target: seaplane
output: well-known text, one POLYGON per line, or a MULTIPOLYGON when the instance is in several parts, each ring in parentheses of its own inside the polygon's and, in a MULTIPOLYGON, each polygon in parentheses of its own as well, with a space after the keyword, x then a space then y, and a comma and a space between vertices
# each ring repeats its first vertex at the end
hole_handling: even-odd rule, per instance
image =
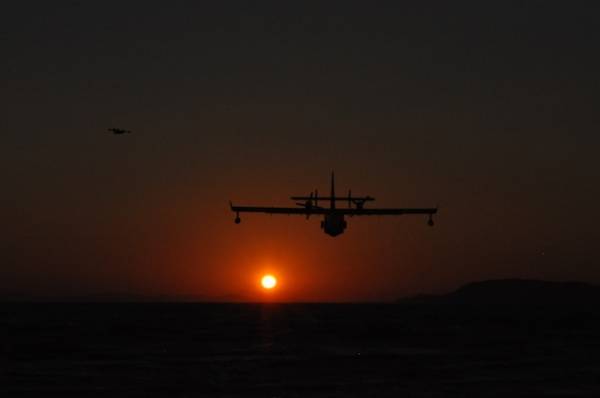
POLYGON ((122 129, 118 128, 109 128, 108 131, 113 133, 115 135, 131 134, 132 132, 129 130, 122 129))
POLYGON ((321 228, 328 236, 335 237, 341 235, 347 227, 346 217, 363 216, 388 216, 411 215, 428 215, 427 225, 434 226, 433 215, 437 213, 439 208, 365 208, 365 204, 376 199, 370 196, 353 196, 350 189, 347 196, 335 196, 335 175, 331 173, 331 191, 330 196, 319 196, 318 189, 306 196, 293 196, 289 199, 296 201, 297 207, 271 207, 249 206, 237 206, 230 202, 231 211, 236 214, 234 221, 237 225, 241 223, 240 213, 259 213, 270 214, 303 215, 308 220, 312 215, 324 217, 321 223, 321 228), (347 207, 340 208, 336 206, 336 202, 347 202, 347 207), (322 207, 318 203, 329 203, 329 207, 322 207))

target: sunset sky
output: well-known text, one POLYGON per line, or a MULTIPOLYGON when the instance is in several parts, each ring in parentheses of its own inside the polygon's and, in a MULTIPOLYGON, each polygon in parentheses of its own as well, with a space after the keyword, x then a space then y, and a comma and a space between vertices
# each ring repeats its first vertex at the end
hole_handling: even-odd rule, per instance
POLYGON ((600 282, 599 221, 600 119, 600 6, 597 2, 509 1, 482 2, 232 1, 206 2, 29 1, 4 4, 0 13, 0 133, 0 297, 64 297, 113 294, 171 297, 190 295, 213 300, 347 301, 390 300, 410 294, 446 292, 470 281, 511 277, 600 282), (345 234, 333 239, 319 230, 320 217, 245 215, 237 226, 227 201, 242 205, 293 205, 288 196, 328 190, 330 172, 335 169, 338 192, 375 196, 373 207, 441 207, 434 229, 426 226, 426 216, 350 218, 345 234), (259 279, 268 272, 279 278, 276 288, 264 293, 259 279), (112 127, 130 129, 135 133, 116 137, 106 130, 112 127))

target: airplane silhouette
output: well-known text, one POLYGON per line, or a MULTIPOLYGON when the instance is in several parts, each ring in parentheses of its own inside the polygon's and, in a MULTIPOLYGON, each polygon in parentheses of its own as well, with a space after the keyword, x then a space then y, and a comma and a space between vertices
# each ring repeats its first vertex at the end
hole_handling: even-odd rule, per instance
POLYGON ((240 213, 261 213, 272 214, 305 215, 307 219, 312 215, 323 215, 323 220, 321 226, 325 233, 333 237, 335 237, 343 233, 347 226, 345 216, 379 216, 413 214, 425 214, 429 216, 427 223, 430 227, 434 225, 433 218, 433 214, 437 213, 438 208, 390 208, 368 209, 364 207, 366 202, 373 201, 376 199, 370 196, 358 197, 353 197, 350 189, 347 197, 335 197, 335 186, 334 173, 331 174, 331 195, 328 197, 319 197, 317 189, 308 196, 293 196, 289 199, 305 202, 296 202, 299 208, 289 207, 266 207, 244 206, 234 206, 230 201, 230 207, 232 211, 236 213, 235 224, 241 223, 240 213), (336 208, 336 201, 347 201, 349 208, 336 208), (329 201, 330 207, 322 207, 317 204, 319 200, 329 201))
POLYGON ((131 131, 117 128, 109 128, 108 131, 111 132, 116 135, 129 134, 131 133, 131 131))

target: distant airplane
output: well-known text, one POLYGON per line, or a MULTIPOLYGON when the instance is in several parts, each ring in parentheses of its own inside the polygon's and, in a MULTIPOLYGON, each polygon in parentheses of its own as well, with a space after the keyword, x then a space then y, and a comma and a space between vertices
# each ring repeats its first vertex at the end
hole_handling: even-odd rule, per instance
POLYGON ((290 199, 304 202, 295 203, 301 208, 287 207, 269 207, 235 206, 230 202, 231 210, 236 213, 235 223, 238 224, 242 221, 239 214, 244 212, 249 213, 283 214, 292 215, 305 215, 307 219, 312 215, 322 215, 324 216, 321 226, 325 233, 333 237, 337 236, 343 233, 347 226, 344 216, 378 216, 412 214, 425 214, 429 216, 427 223, 430 227, 434 225, 432 216, 437 213, 438 208, 396 208, 364 209, 365 202, 376 200, 371 196, 357 197, 353 197, 350 190, 347 197, 335 197, 334 176, 332 172, 331 179, 331 195, 328 197, 319 197, 317 189, 308 196, 292 196, 290 199), (347 201, 349 208, 336 208, 336 201, 347 201), (329 201, 331 206, 327 207, 318 206, 319 200, 329 201))
POLYGON ((117 128, 109 128, 108 131, 111 132, 116 135, 129 134, 131 133, 131 131, 117 128))

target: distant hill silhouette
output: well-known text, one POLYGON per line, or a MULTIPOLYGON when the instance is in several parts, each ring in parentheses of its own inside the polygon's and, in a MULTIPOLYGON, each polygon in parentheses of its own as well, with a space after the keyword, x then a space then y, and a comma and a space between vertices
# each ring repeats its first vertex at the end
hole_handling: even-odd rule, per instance
POLYGON ((502 279, 500 280, 491 280, 469 283, 450 293, 443 295, 419 295, 400 300, 397 302, 416 303, 449 304, 482 305, 507 305, 516 306, 520 305, 583 306, 600 304, 600 286, 590 284, 582 282, 557 282, 521 279, 502 279))

